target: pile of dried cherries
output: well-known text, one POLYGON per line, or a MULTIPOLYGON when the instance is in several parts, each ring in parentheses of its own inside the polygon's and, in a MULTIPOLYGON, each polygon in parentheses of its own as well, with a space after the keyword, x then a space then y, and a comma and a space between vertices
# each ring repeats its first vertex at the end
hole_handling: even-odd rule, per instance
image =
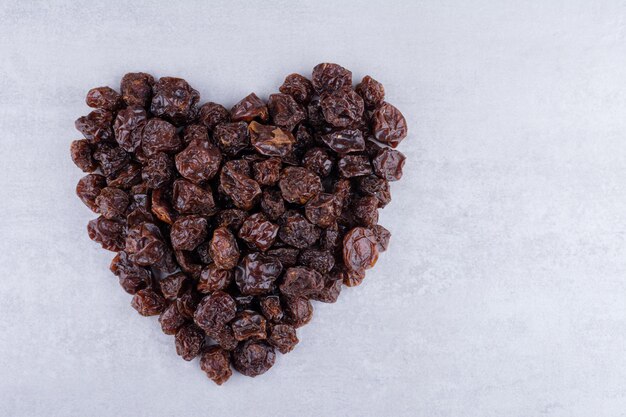
POLYGON ((200 95, 182 78, 164 77, 157 80, 147 73, 128 73, 121 80, 120 94, 107 86, 90 89, 85 102, 95 110, 74 123, 84 138, 71 143, 71 160, 87 174, 76 186, 77 196, 99 216, 87 225, 89 237, 106 249, 117 253, 110 266, 125 291, 133 295, 131 305, 143 316, 158 315, 163 332, 175 336, 176 353, 188 362, 199 355, 201 369, 218 385, 232 376, 231 367, 252 378, 267 371, 275 363, 275 350, 285 354, 298 344, 296 329, 312 320, 312 300, 333 304, 337 299, 343 286, 358 286, 389 242, 390 234, 378 221, 378 211, 391 201, 389 182, 401 179, 405 156, 394 149, 407 135, 406 120, 397 108, 385 101, 383 85, 367 75, 353 89, 351 72, 336 64, 324 63, 315 66, 310 80, 299 74, 288 75, 279 90, 265 101, 252 93, 229 109, 212 101, 199 105, 200 95))

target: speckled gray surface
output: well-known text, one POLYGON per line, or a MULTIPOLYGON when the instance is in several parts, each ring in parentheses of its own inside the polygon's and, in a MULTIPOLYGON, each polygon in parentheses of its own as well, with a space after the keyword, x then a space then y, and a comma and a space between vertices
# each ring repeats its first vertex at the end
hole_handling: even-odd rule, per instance
POLYGON ((464 1, 392 2, 271 1, 255 7, 252 2, 154 2, 113 0, 97 5, 92 1, 4 2, 0 4, 0 355, 0 415, 5 416, 325 416, 427 416, 431 417, 626 416, 626 4, 621 1, 464 1), (273 370, 254 380, 237 375, 218 389, 199 371, 197 362, 186 363, 175 355, 172 338, 161 333, 155 319, 139 317, 107 268, 112 256, 88 240, 84 225, 93 215, 74 197, 74 185, 81 175, 68 159, 68 143, 77 137, 72 121, 87 110, 82 97, 91 86, 117 85, 124 72, 137 70, 186 77, 205 99, 231 104, 251 91, 267 97, 291 71, 307 73, 319 61, 335 61, 353 70, 356 78, 370 74, 385 84, 389 100, 403 110, 410 124, 410 136, 400 148, 409 157, 403 181, 393 185, 394 200, 380 219, 394 233, 392 244, 361 287, 346 290, 336 305, 316 305, 314 321, 300 331, 301 344, 289 355, 279 357, 273 370))

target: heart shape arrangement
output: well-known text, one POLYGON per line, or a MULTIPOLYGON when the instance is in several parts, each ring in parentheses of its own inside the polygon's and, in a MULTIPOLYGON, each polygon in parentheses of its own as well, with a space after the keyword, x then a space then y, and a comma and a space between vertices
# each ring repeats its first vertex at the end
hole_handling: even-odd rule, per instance
POLYGON ((312 320, 312 300, 335 303, 343 286, 358 286, 389 243, 390 232, 378 224, 378 210, 390 202, 389 182, 401 179, 405 156, 394 149, 407 135, 407 123, 398 109, 384 101, 384 87, 368 75, 353 89, 351 72, 336 64, 322 63, 313 68, 311 80, 298 74, 288 75, 280 89, 265 102, 252 93, 228 110, 212 101, 199 106, 199 93, 181 78, 163 77, 156 81, 149 73, 126 73, 121 82, 121 94, 106 86, 90 89, 85 102, 96 110, 76 120, 76 127, 86 138, 71 143, 71 155, 75 164, 88 174, 77 183, 77 196, 100 217, 88 222, 88 236, 107 250, 118 252, 110 266, 125 291, 133 295, 131 305, 143 316, 157 315, 164 334, 175 335, 176 352, 187 362, 200 355, 200 368, 220 386, 232 375, 231 367, 252 378, 267 371, 275 363, 275 348, 284 355, 298 344, 296 329, 312 320))

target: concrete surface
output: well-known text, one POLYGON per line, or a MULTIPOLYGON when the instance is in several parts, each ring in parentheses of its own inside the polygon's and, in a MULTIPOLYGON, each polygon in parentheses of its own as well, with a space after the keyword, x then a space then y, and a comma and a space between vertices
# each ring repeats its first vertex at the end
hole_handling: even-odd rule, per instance
POLYGON ((0 2, 0 416, 364 416, 491 417, 566 416, 626 416, 626 4, 622 1, 377 1, 161 2, 117 1, 0 2), (316 305, 314 321, 300 331, 301 344, 266 374, 255 379, 236 376, 222 388, 215 387, 197 367, 176 357, 172 338, 161 334, 156 320, 139 317, 107 268, 112 256, 87 239, 85 224, 93 216, 73 194, 80 172, 69 161, 68 146, 78 136, 72 122, 87 111, 83 94, 94 85, 117 86, 124 72, 142 70, 158 76, 182 76, 201 92, 203 99, 232 104, 253 90, 265 98, 293 71, 309 74, 315 63, 334 60, 353 70, 356 80, 368 73, 385 84, 389 100, 405 112, 411 135, 399 148, 409 157, 403 181, 393 185, 394 200, 380 219, 394 234, 391 247, 360 288, 346 290, 336 305, 316 305))

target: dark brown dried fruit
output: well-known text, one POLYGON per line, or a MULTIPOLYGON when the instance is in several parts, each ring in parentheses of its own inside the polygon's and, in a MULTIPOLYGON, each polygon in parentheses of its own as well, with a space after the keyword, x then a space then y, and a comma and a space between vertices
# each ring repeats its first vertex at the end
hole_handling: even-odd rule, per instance
POLYGON ((321 193, 316 196, 307 202, 305 209, 305 213, 308 220, 314 224, 323 228, 328 227, 335 223, 336 220, 340 213, 341 208, 334 194, 321 193))
POLYGON ((251 93, 232 107, 230 114, 231 116, 231 120, 235 122, 240 121, 250 122, 255 119, 259 119, 261 121, 267 121, 269 117, 269 113, 266 105, 255 93, 251 93))
POLYGON ((280 324, 272 326, 270 334, 268 340, 270 344, 278 349, 282 354, 286 354, 293 350, 299 341, 296 334, 296 329, 292 326, 284 324, 280 324))
POLYGON ((218 385, 221 385, 229 379, 232 374, 230 367, 230 355, 227 351, 217 346, 212 346, 203 352, 200 361, 200 368, 206 373, 208 378, 209 378, 218 385))
POLYGON ((244 375, 251 377, 255 377, 264 373, 272 367, 275 361, 275 355, 273 347, 266 343, 261 341, 255 341, 249 340, 239 345, 233 353, 233 365, 235 369, 244 375))
POLYGON ((138 290, 132 298, 131 305, 137 312, 143 316, 152 316, 160 314, 166 308, 166 302, 160 295, 150 288, 138 290))
POLYGON ((240 253, 235 237, 230 230, 224 227, 221 227, 214 230, 210 245, 210 254, 216 266, 221 269, 229 270, 236 267, 239 259, 240 253))
POLYGON ((175 159, 178 172, 187 179, 195 183, 200 183, 214 177, 218 172, 222 159, 222 155, 218 148, 208 141, 198 140, 194 140, 188 145, 186 149, 176 155, 175 159))
POLYGON ((102 190, 106 185, 106 179, 104 176, 97 174, 89 174, 80 179, 76 187, 76 193, 82 202, 93 211, 97 213, 97 205, 96 200, 102 190))
POLYGON ((93 172, 97 167, 96 161, 93 159, 91 146, 88 140, 84 139, 80 140, 76 140, 72 142, 70 147, 71 157, 76 166, 80 168, 84 172, 93 172))
POLYGON ((281 160, 277 158, 269 158, 269 159, 253 163, 253 167, 254 179, 261 185, 267 186, 276 184, 278 182, 280 174, 280 170, 282 165, 281 160))
POLYGON ((405 119, 401 112, 394 106, 385 102, 372 113, 372 130, 375 138, 379 141, 390 145, 395 148, 407 135, 407 124, 405 119))
POLYGON ((150 110, 155 116, 164 118, 177 125, 179 125, 191 119, 195 110, 194 108, 199 99, 199 93, 195 90, 183 79, 172 77, 161 77, 153 87, 153 94, 150 110))
POLYGON ((323 289, 324 285, 323 276, 315 270, 305 267, 292 267, 287 270, 280 286, 280 291, 287 296, 302 296, 307 297, 323 289))
POLYGON ((282 265, 278 259, 271 256, 264 255, 257 252, 245 256, 240 264, 235 271, 235 281, 242 294, 247 295, 259 295, 268 293, 272 291, 274 287, 274 283, 278 278, 282 270, 282 265))
POLYGON ((320 92, 325 91, 332 91, 347 87, 352 87, 352 72, 339 65, 331 63, 321 63, 314 68, 312 74, 312 84, 316 91, 320 92))
POLYGON ((199 110, 198 115, 198 120, 205 126, 210 130, 213 131, 217 125, 221 124, 226 123, 230 120, 230 115, 227 109, 221 105, 216 103, 209 102, 202 105, 199 110))
POLYGON ((189 215, 191 216, 182 217, 175 221, 170 232, 170 237, 173 248, 177 250, 182 250, 191 251, 197 247, 206 238, 208 225, 206 219, 197 215, 189 215))
POLYGON ((385 93, 383 85, 379 82, 369 76, 365 76, 359 84, 355 87, 355 91, 362 97, 365 104, 366 108, 373 109, 380 105, 384 101, 385 93))
POLYGON ((197 290, 202 293, 208 294, 217 291, 225 291, 233 280, 233 272, 230 270, 219 269, 213 262, 202 269, 197 285, 197 290))
POLYGON ((286 318, 285 317, 285 322, 297 328, 304 326, 312 319, 313 309, 311 302, 305 297, 289 297, 285 299, 285 305, 284 310, 286 318))
POLYGON ((327 177, 331 173, 333 166, 333 161, 325 150, 320 148, 312 148, 307 151, 302 158, 302 162, 303 166, 312 172, 322 177, 327 177))
POLYGON ((83 116, 76 120, 75 125, 76 129, 89 141, 92 143, 97 143, 111 140, 113 137, 112 125, 113 121, 113 113, 104 109, 96 109, 88 114, 87 116, 83 116))
POLYGON ((270 115, 274 124, 284 128, 289 131, 291 131, 301 122, 306 118, 306 113, 304 110, 291 95, 285 94, 273 94, 269 96, 268 106, 270 115))
POLYGON ((180 328, 176 334, 175 341, 176 350, 177 354, 187 361, 194 359, 201 351, 204 343, 204 333, 195 324, 189 324, 180 328))
POLYGON ((173 152, 178 150, 182 146, 174 125, 164 120, 154 118, 149 120, 143 128, 142 137, 142 149, 146 156, 150 156, 159 152, 173 152))
POLYGON ((86 103, 89 107, 114 111, 122 105, 122 97, 114 89, 104 86, 106 87, 97 87, 88 91, 86 98, 86 103))
POLYGON ((239 341, 250 339, 264 339, 267 337, 266 320, 263 316, 253 311, 246 310, 237 315, 231 324, 231 329, 232 327, 234 337, 239 341))
POLYGON ((179 179, 174 182, 173 189, 173 208, 181 214, 197 214, 205 216, 212 216, 215 212, 215 204, 212 193, 184 179, 179 179))
POLYGON ((362 132, 356 129, 343 129, 321 136, 322 141, 331 149, 337 153, 342 154, 361 151, 365 150, 365 141, 362 132))
POLYGON ((272 246, 278 233, 279 226, 268 221, 262 213, 257 213, 248 217, 243 223, 239 231, 239 237, 252 247, 264 252, 272 246))
POLYGON ((281 157, 286 157, 292 150, 295 140, 295 139, 291 133, 275 126, 266 125, 262 125, 254 121, 249 124, 248 129, 251 143, 258 153, 268 156, 281 157))
POLYGON ((152 94, 152 87, 154 83, 154 78, 149 74, 143 73, 127 73, 122 79, 120 88, 123 99, 128 106, 140 106, 146 108, 150 102, 152 94))
POLYGON ((294 73, 287 76, 284 82, 279 89, 280 92, 292 96, 299 104, 307 104, 310 100, 313 94, 313 85, 307 78, 299 74, 294 73))
POLYGON ((374 234, 369 228, 357 227, 348 232, 345 236, 343 242, 343 257, 344 263, 349 270, 360 272, 373 267, 378 258, 378 243, 374 234))
POLYGON ((268 296, 260 300, 260 307, 263 314, 268 320, 277 323, 281 321, 283 317, 283 311, 281 305, 280 300, 278 296, 268 296))
POLYGON ((194 320, 197 325, 207 333, 219 331, 222 327, 233 319, 236 314, 236 305, 234 299, 229 295, 222 291, 216 291, 201 300, 196 309, 194 315, 194 320))
POLYGON ((258 183, 242 172, 238 171, 237 167, 227 162, 222 169, 220 177, 221 186, 224 193, 230 197, 235 205, 239 208, 245 210, 250 210, 257 202, 261 194, 261 189, 258 183))
POLYGON ((403 168, 406 158, 401 152, 387 148, 381 148, 372 161, 373 168, 376 175, 388 181, 396 181, 401 179, 403 168))
POLYGON ((104 249, 117 252, 124 249, 124 226, 122 222, 105 218, 102 216, 89 221, 87 228, 89 237, 94 241, 101 244, 104 249))
POLYGON ((104 217, 108 219, 113 219, 121 217, 125 213, 130 201, 127 193, 117 188, 106 187, 101 190, 99 195, 96 199, 95 202, 98 208, 98 212, 104 217))
POLYGON ((143 129, 147 121, 147 113, 143 107, 128 107, 128 108, 120 110, 117 114, 113 127, 115 138, 121 148, 128 152, 135 152, 141 143, 143 133, 143 129))
POLYGON ((379 143, 395 146, 406 136, 406 120, 396 108, 384 102, 384 87, 367 75, 354 90, 351 72, 336 64, 321 64, 314 68, 312 82, 297 74, 288 75, 278 94, 270 95, 267 105, 253 93, 236 104, 231 111, 212 101, 198 108, 199 94, 180 78, 164 77, 156 83, 148 73, 125 74, 119 94, 106 86, 90 90, 86 102, 97 109, 75 122, 85 139, 74 141, 70 148, 72 160, 81 170, 93 173, 80 180, 75 192, 84 203, 101 216, 88 224, 88 235, 107 249, 118 252, 110 266, 125 291, 133 295, 132 306, 144 315, 157 315, 164 334, 175 335, 177 353, 187 360, 201 354, 200 366, 217 385, 231 377, 230 360, 237 371, 250 376, 260 375, 275 363, 275 348, 286 354, 298 343, 296 328, 310 322, 314 310, 310 300, 335 303, 343 286, 358 286, 389 242, 390 232, 378 224, 378 210, 391 201, 389 181, 400 180, 406 156, 379 143))
POLYGON ((230 156, 234 156, 249 146, 250 142, 247 123, 243 122, 236 123, 226 123, 216 126, 214 130, 214 137, 220 149, 230 156))
POLYGON ((185 324, 185 318, 179 311, 176 303, 171 303, 161 314, 159 318, 159 322, 161 326, 163 333, 170 335, 175 335, 180 328, 185 324))
POLYGON ((310 199, 321 191, 322 188, 320 178, 316 175, 305 168, 297 167, 288 167, 282 170, 279 185, 284 199, 289 202, 303 205, 310 199))
POLYGON ((347 155, 339 160, 338 166, 341 176, 346 178, 350 178, 359 176, 370 175, 372 172, 372 168, 369 159, 366 155, 347 155))
POLYGON ((387 250, 391 236, 391 232, 384 227, 380 225, 376 225, 372 227, 372 231, 373 231, 377 241, 377 247, 379 252, 383 252, 387 250))
POLYGON ((328 93, 322 94, 320 103, 324 118, 328 123, 335 127, 347 127, 356 123, 361 119, 364 111, 364 104, 362 98, 351 89, 343 89, 328 93))
POLYGON ((290 245, 300 249, 306 248, 313 245, 319 238, 320 234, 320 230, 299 213, 291 211, 282 216, 279 232, 279 236, 282 241, 290 245))

